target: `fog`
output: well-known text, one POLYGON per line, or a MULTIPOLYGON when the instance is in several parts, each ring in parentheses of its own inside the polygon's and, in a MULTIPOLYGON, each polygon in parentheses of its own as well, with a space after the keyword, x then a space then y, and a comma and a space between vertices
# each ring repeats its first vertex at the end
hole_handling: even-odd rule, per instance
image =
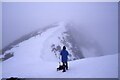
POLYGON ((29 3, 25 2, 17 3, 7 2, 9 3, 2 3, 2 25, 3 31, 2 29, 3 34, 2 39, 3 37, 3 47, 7 46, 8 44, 22 36, 30 32, 39 29, 37 28, 42 28, 50 24, 61 21, 66 21, 72 23, 77 26, 72 27, 74 35, 74 37, 78 43, 81 43, 82 39, 79 39, 85 36, 80 37, 81 33, 84 35, 85 35, 86 40, 92 40, 96 43, 100 45, 102 49, 105 54, 110 54, 117 53, 118 49, 118 3, 110 2, 106 3, 108 2, 103 3, 95 2, 94 3, 90 2, 82 3, 84 2, 78 3, 79 2, 75 3, 71 2, 71 3, 64 2, 64 3, 55 3, 50 2, 44 3, 32 3, 34 2, 29 3))

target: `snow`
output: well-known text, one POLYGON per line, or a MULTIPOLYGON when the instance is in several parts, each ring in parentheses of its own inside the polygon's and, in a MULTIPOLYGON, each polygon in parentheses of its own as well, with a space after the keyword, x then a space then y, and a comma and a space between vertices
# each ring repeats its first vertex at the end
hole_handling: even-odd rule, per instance
POLYGON ((3 55, 0 55, 0 58, 3 58, 3 55))
POLYGON ((14 62, 12 58, 9 60, 4 62, 3 65, 3 77, 12 77, 10 76, 16 77, 29 78, 27 77, 32 78, 117 78, 118 76, 118 64, 117 62, 118 58, 116 53, 115 55, 111 55, 97 58, 90 58, 73 61, 70 61, 69 64, 69 69, 68 71, 64 73, 60 71, 58 72, 57 73, 56 69, 58 65, 58 62, 45 61, 41 60, 34 62, 33 63, 30 59, 29 63, 28 61, 22 61, 24 60, 14 62), (10 61, 12 62, 9 62, 10 61))
POLYGON ((69 69, 68 71, 64 73, 61 71, 56 71, 56 69, 58 66, 59 65, 58 60, 53 52, 52 53, 49 47, 50 47, 52 43, 57 44, 58 44, 61 46, 63 46, 63 44, 59 42, 58 35, 61 39, 61 37, 66 35, 61 34, 66 31, 65 27, 63 26, 65 25, 64 23, 60 23, 58 27, 54 27, 49 29, 38 35, 18 44, 19 46, 20 47, 15 47, 8 51, 5 52, 14 52, 14 57, 11 58, 7 60, 2 63, 2 71, 3 69, 2 77, 5 78, 13 77, 28 78, 117 78, 118 76, 118 54, 110 55, 106 56, 89 58, 81 59, 73 61, 69 61, 69 69))

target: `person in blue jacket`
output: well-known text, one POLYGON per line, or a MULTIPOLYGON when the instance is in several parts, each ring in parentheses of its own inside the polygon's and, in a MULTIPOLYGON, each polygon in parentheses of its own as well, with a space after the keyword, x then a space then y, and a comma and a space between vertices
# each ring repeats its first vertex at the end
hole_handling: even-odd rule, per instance
POLYGON ((68 51, 67 51, 65 46, 63 46, 63 48, 61 52, 60 53, 63 66, 63 72, 67 72, 65 71, 68 70, 68 61, 67 63, 68 59, 68 55, 69 55, 68 51))

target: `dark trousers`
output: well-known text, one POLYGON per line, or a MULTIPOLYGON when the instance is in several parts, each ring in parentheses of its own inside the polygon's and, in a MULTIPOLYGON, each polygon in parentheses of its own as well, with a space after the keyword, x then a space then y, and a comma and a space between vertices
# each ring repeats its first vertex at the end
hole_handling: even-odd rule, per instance
POLYGON ((68 69, 68 63, 66 62, 62 62, 63 64, 63 71, 69 70, 68 69))

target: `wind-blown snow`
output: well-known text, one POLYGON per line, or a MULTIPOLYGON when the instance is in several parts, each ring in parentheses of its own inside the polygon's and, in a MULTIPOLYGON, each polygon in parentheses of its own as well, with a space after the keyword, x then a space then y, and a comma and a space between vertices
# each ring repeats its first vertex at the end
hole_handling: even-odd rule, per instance
MULTIPOLYGON (((3 62, 3 72, 2 77, 6 78, 7 77, 12 77, 35 78, 40 78, 51 77, 63 78, 67 77, 68 78, 105 78, 117 78, 118 76, 118 59, 117 54, 113 55, 106 56, 93 58, 89 58, 72 61, 69 61, 69 69, 67 72, 63 73, 61 71, 57 72, 56 69, 58 66, 58 58, 55 57, 59 57, 58 55, 56 56, 55 55, 51 50, 50 46, 52 45, 50 44, 54 44, 62 46, 64 45, 59 41, 60 39, 58 38, 61 38, 65 36, 67 34, 63 34, 66 30, 64 26, 65 25, 64 23, 60 23, 58 27, 54 27, 47 30, 42 33, 41 34, 31 38, 30 39, 20 43, 16 46, 20 46, 19 47, 15 47, 8 51, 6 51, 6 53, 10 52, 14 52, 14 57, 11 58, 3 62)), ((72 53, 70 50, 68 51, 71 53, 72 53)), ((71 45, 68 42, 69 46, 71 45)), ((55 54, 59 54, 58 52, 55 54)))

